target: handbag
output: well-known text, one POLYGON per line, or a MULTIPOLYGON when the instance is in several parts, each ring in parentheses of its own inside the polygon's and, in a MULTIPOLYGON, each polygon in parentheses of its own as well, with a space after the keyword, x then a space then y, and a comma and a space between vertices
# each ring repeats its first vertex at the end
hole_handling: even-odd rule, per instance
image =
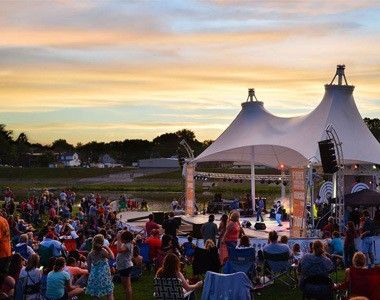
POLYGON ((37 282, 36 284, 30 276, 28 271, 27 273, 27 276, 31 281, 34 284, 28 285, 28 283, 25 287, 24 293, 27 295, 31 295, 40 293, 41 286, 41 282, 37 282))

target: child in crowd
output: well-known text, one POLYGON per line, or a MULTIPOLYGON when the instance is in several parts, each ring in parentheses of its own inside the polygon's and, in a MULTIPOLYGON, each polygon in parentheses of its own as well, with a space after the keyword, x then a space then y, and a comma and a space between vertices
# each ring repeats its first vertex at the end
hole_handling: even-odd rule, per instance
POLYGON ((295 243, 292 248, 292 253, 293 261, 295 264, 299 264, 298 263, 301 259, 303 255, 302 251, 301 250, 300 244, 296 243, 295 243))
POLYGON ((187 260, 187 262, 191 263, 193 259, 195 250, 194 250, 196 246, 193 243, 193 238, 192 236, 188 236, 187 240, 189 240, 182 245, 182 250, 186 260, 187 260))
POLYGON ((344 256, 343 255, 343 242, 340 236, 339 232, 335 231, 333 233, 333 237, 329 245, 330 247, 330 253, 334 255, 344 256))

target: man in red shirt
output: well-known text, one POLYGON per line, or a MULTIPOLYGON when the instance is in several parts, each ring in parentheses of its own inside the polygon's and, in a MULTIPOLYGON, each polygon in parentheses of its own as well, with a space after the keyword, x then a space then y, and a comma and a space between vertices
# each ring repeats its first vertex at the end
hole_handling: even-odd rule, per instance
POLYGON ((10 230, 8 222, 3 216, 1 212, 0 213, 0 271, 3 272, 3 271, 7 272, 8 270, 9 265, 11 256, 11 247, 10 234, 10 230))
POLYGON ((153 214, 151 214, 148 216, 149 220, 150 221, 146 222, 145 229, 146 227, 146 232, 148 237, 150 236, 153 229, 157 229, 157 231, 160 227, 155 221, 154 223, 154 218, 153 214))
POLYGON ((153 261, 157 256, 157 254, 159 250, 161 247, 161 241, 159 231, 158 229, 153 229, 151 232, 151 236, 148 237, 145 242, 149 245, 150 251, 150 259, 153 261))

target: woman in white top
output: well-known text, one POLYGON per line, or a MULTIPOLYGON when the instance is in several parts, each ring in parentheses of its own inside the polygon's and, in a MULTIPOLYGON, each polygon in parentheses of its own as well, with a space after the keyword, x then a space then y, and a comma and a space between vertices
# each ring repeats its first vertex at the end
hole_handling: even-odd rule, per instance
POLYGON ((26 266, 21 269, 19 278, 27 278, 26 285, 24 291, 25 296, 25 300, 38 300, 43 299, 40 294, 42 271, 38 268, 40 259, 37 254, 33 253, 27 261, 26 266))

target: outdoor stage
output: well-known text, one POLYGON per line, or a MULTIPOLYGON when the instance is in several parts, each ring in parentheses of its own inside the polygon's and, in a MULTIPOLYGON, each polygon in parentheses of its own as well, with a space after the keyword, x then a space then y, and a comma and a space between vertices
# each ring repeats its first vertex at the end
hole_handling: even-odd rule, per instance
MULTIPOLYGON (((249 236, 252 244, 256 249, 260 249, 266 245, 268 241, 268 231, 277 230, 279 237, 284 235, 289 236, 289 222, 283 222, 283 226, 279 227, 274 220, 269 219, 267 214, 264 219, 267 229, 259 232, 253 228, 256 219, 240 217, 240 221, 248 220, 252 224, 251 229, 244 228, 246 235, 249 236)), ((148 215, 153 212, 129 211, 128 211, 118 213, 118 219, 125 224, 127 228, 135 233, 139 233, 143 234, 145 225, 148 219, 148 215), (137 218, 145 218, 137 221, 129 222, 126 220, 137 218)), ((176 217, 181 217, 182 223, 179 232, 183 234, 183 238, 179 236, 180 245, 186 241, 186 237, 192 230, 193 224, 202 224, 208 221, 208 215, 199 214, 193 217, 183 215, 179 215, 176 217)), ((309 238, 290 238, 288 243, 291 248, 296 242, 301 246, 301 250, 306 254, 309 250, 309 246, 310 242, 314 241, 318 238, 309 238)), ((380 264, 380 236, 374 236, 374 247, 375 263, 380 264)), ((361 250, 361 239, 356 237, 355 242, 357 250, 361 250)), ((194 241, 198 247, 203 247, 203 239, 195 239, 194 241)), ((215 223, 219 226, 221 214, 215 214, 215 223)), ((322 240, 326 243, 330 240, 322 240)))
MULTIPOLYGON (((289 221, 284 222, 282 227, 278 226, 276 221, 269 218, 269 214, 268 214, 264 216, 263 215, 266 228, 267 229, 258 231, 254 229, 254 225, 256 222, 256 218, 249 218, 241 217, 239 222, 248 221, 251 223, 251 228, 244 228, 244 231, 247 236, 251 238, 267 238, 269 232, 274 230, 277 231, 279 236, 285 235, 289 237, 289 221)), ((118 215, 119 220, 133 226, 144 228, 145 224, 148 220, 148 215, 153 212, 128 211, 120 212, 118 215), (129 219, 141 218, 146 217, 145 219, 128 222, 129 219)), ((182 221, 181 223, 180 232, 189 233, 192 229, 192 224, 202 224, 208 221, 209 214, 200 214, 193 216, 181 215, 177 215, 177 217, 180 217, 182 221)), ((222 214, 215 214, 215 222, 219 227, 220 219, 222 214)))

